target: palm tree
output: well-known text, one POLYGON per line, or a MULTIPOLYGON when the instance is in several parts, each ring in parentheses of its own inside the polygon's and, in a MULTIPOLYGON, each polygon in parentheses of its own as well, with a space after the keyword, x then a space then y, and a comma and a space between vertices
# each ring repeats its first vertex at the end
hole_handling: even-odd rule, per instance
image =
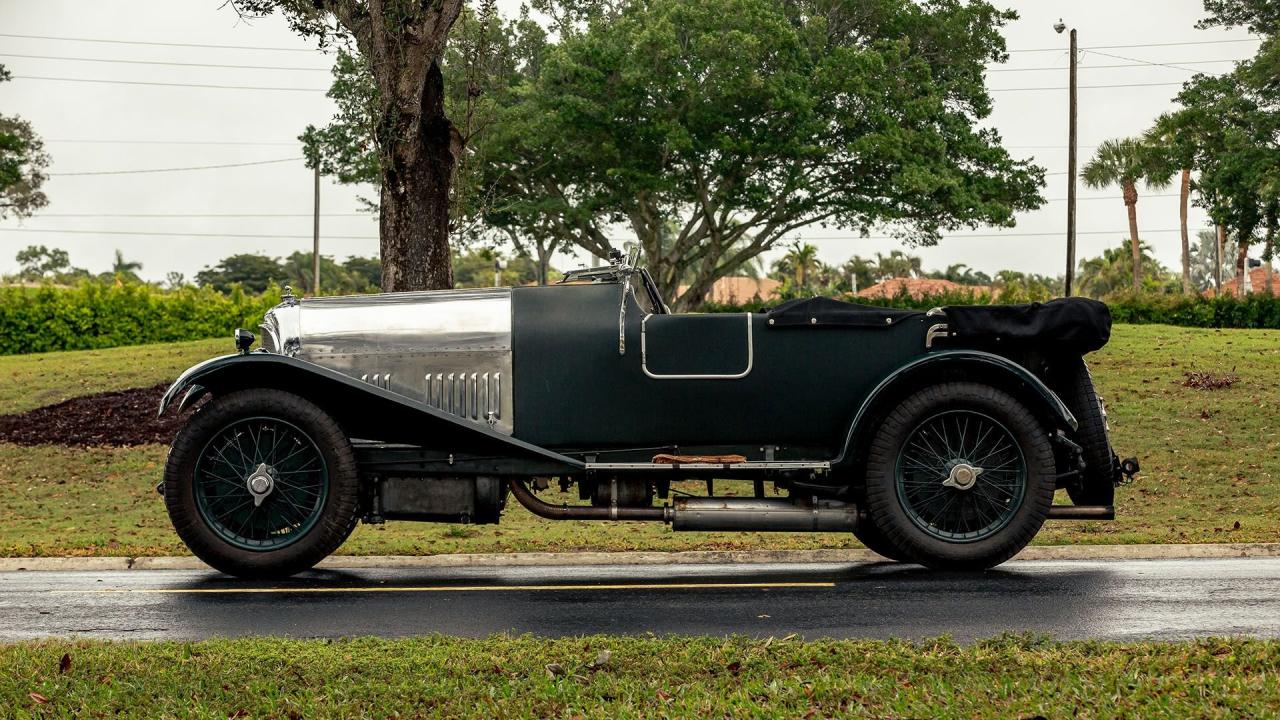
POLYGON ((820 264, 817 257, 817 248, 810 244, 802 244, 796 241, 781 260, 792 270, 795 284, 798 289, 806 287, 811 273, 820 269, 820 264))
POLYGON ((114 260, 112 270, 113 275, 134 280, 138 279, 137 272, 142 269, 143 265, 139 262, 125 260, 121 251, 115 249, 114 260))
POLYGON ((1142 281, 1141 254, 1136 212, 1138 198, 1137 183, 1141 181, 1149 188, 1158 189, 1168 186, 1169 179, 1154 171, 1150 148, 1140 141, 1133 139, 1107 140, 1100 145, 1095 155, 1082 169, 1081 179, 1088 188, 1099 189, 1118 184, 1122 189, 1122 196, 1128 215, 1131 254, 1133 262, 1132 278, 1133 290, 1140 291, 1142 281))
POLYGON ((1159 117, 1154 125, 1144 136, 1143 141, 1153 152, 1152 176, 1169 182, 1175 174, 1180 175, 1180 199, 1179 204, 1182 278, 1183 294, 1192 294, 1194 285, 1192 281, 1190 237, 1188 225, 1188 216, 1192 169, 1195 153, 1195 145, 1190 133, 1177 130, 1172 114, 1164 113, 1159 117))
POLYGON ((909 255, 899 250, 892 250, 887 257, 877 253, 876 257, 877 275, 879 279, 918 277, 922 276, 922 263, 919 257, 909 255))
MULTIPOLYGON (((1121 290, 1131 281, 1133 261, 1130 253, 1123 240, 1117 247, 1104 249, 1102 256, 1082 260, 1078 269, 1079 286, 1082 293, 1092 298, 1101 298, 1121 290)), ((1143 281, 1150 287, 1162 288, 1170 279, 1157 259, 1150 254, 1150 247, 1145 243, 1140 243, 1139 247, 1143 281)))
POLYGON ((933 271, 926 275, 931 278, 947 280, 965 285, 990 285, 992 281, 990 276, 983 272, 975 270, 964 263, 957 263, 948 266, 944 271, 933 271))

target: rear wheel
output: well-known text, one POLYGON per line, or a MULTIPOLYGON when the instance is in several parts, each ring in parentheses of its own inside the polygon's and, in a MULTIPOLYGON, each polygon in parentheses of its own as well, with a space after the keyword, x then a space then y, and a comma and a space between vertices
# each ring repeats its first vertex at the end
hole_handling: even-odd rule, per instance
POLYGON ((176 531, 193 553, 218 570, 242 577, 280 577, 306 570, 338 548, 354 528, 358 518, 358 478, 352 447, 339 426, 320 408, 296 395, 276 390, 258 389, 236 392, 210 401, 190 420, 175 440, 166 465, 164 491, 167 509, 176 531))
POLYGON ((869 515, 860 519, 853 533, 856 539, 868 549, 877 554, 892 561, 903 562, 910 562, 910 558, 898 547, 890 541, 879 527, 875 525, 869 515))
POLYGON ((935 385, 917 392, 889 412, 871 444, 867 467, 867 506, 872 521, 891 545, 910 559, 935 569, 984 570, 1007 560, 1028 544, 1042 525, 1052 501, 1056 477, 1053 450, 1038 419, 1011 395, 988 385, 960 382, 935 385))

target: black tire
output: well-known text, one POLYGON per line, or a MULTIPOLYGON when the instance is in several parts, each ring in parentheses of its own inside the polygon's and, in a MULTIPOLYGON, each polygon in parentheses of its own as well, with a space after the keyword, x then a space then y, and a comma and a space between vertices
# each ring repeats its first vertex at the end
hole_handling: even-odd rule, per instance
MULTIPOLYGON (((247 389, 211 399, 193 416, 175 438, 164 471, 164 498, 173 526, 188 548, 200 559, 224 573, 245 578, 280 578, 306 570, 336 550, 349 536, 358 521, 359 483, 353 449, 348 438, 335 421, 316 405, 296 395, 273 389, 247 389), (197 492, 208 493, 205 483, 220 482, 211 472, 202 470, 197 482, 202 453, 213 459, 218 451, 215 439, 227 438, 245 423, 279 423, 310 442, 295 441, 310 453, 320 455, 315 480, 325 486, 310 506, 299 512, 298 535, 287 539, 285 546, 256 549, 238 546, 210 518, 209 499, 197 500, 197 492)), ((268 542, 279 542, 284 534, 266 522, 262 531, 268 542)), ((284 503, 288 500, 284 491, 274 492, 259 503, 269 509, 272 502, 284 503)), ((232 482, 227 492, 242 492, 232 482)), ((241 512, 255 513, 260 505, 254 504, 253 509, 241 512)), ((236 497, 226 502, 240 502, 242 498, 236 497)), ((247 462, 242 454, 237 463, 247 462)))
POLYGON ((870 446, 866 471, 866 501, 871 520, 884 536, 910 560, 934 569, 967 571, 987 569, 1008 560, 1026 546, 1042 526, 1053 499, 1056 479, 1054 453, 1046 432, 1037 418, 1009 393, 987 385, 968 382, 948 382, 924 388, 893 408, 882 422, 870 446), (952 470, 910 469, 921 438, 937 423, 956 423, 956 452, 941 450, 928 456, 938 459, 936 464, 952 470), (967 454, 1001 452, 992 461, 998 464, 973 474, 965 489, 941 486, 944 480, 957 477, 962 465, 979 466, 978 458, 962 459, 967 454), (941 514, 950 509, 958 527, 942 527, 923 517, 925 510, 941 514), (994 428, 995 436, 977 434, 982 426, 994 428), (911 492, 926 498, 912 505, 911 492), (904 466, 901 482, 899 475, 900 457, 904 466), (981 513, 990 513, 995 519, 988 521, 981 513))
POLYGON ((911 562, 910 558, 899 548, 889 541, 882 531, 871 520, 869 515, 859 519, 859 521, 853 533, 856 539, 871 551, 889 560, 897 562, 911 562))
POLYGON ((1075 436, 1076 442, 1081 446, 1085 467, 1078 477, 1066 485, 1067 494, 1075 505, 1113 505, 1115 488, 1114 455, 1109 443, 1104 412, 1084 359, 1077 357, 1065 361, 1058 367, 1055 385, 1058 392, 1079 423, 1075 436))

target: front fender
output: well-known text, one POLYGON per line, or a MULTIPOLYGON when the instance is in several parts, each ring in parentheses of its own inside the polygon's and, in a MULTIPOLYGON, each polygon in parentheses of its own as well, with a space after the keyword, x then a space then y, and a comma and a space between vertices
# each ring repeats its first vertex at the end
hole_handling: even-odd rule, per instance
POLYGON ((851 423, 839 455, 832 461, 833 467, 853 461, 862 432, 869 433, 873 411, 878 404, 907 389, 921 387, 929 382, 927 376, 935 371, 958 367, 989 381, 1012 383, 1023 391, 1019 394, 1024 400, 1033 402, 1038 406, 1033 408, 1063 427, 1076 430, 1079 423, 1062 399, 1030 370, 1005 357, 984 351, 959 349, 930 353, 899 368, 881 380, 864 400, 851 423))
POLYGON ((275 353, 256 352, 214 358, 187 369, 168 389, 160 401, 160 413, 165 412, 179 395, 186 393, 178 407, 185 407, 206 393, 220 394, 254 388, 268 388, 292 392, 320 406, 336 420, 349 437, 393 443, 405 443, 442 451, 538 460, 544 472, 574 473, 586 467, 580 461, 500 433, 409 398, 313 363, 275 353))

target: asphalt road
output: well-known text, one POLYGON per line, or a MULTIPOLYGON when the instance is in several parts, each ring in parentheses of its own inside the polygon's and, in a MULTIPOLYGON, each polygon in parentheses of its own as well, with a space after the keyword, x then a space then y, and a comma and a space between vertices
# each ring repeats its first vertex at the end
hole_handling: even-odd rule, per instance
POLYGON ((0 572, 0 642, 35 637, 84 635, 106 638, 190 639, 257 634, 303 637, 400 636, 435 632, 472 637, 504 632, 557 636, 599 633, 782 636, 793 632, 805 637, 916 638, 950 634, 962 641, 1011 631, 1046 633, 1059 638, 1170 639, 1212 635, 1280 636, 1280 558, 1255 559, 1131 561, 1017 561, 980 575, 946 574, 895 564, 632 566, 340 571, 314 572, 283 582, 244 582, 209 571, 0 572))

